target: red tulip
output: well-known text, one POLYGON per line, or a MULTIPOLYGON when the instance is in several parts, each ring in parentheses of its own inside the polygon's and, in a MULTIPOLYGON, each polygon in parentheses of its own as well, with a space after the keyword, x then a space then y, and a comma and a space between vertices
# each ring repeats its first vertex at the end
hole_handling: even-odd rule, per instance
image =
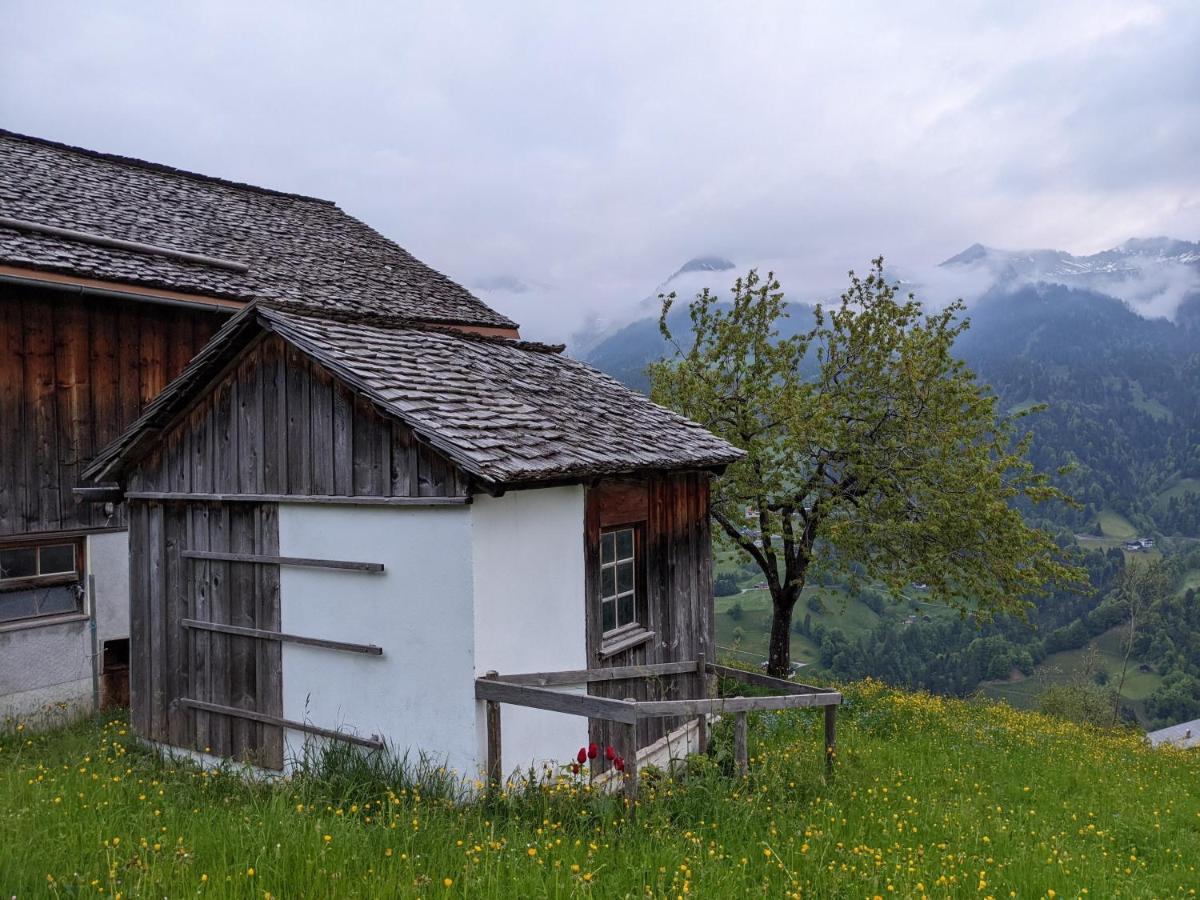
POLYGON ((587 755, 589 759, 595 759, 598 754, 598 746, 594 743, 589 743, 587 755))
POLYGON ((573 774, 578 774, 580 771, 580 766, 576 763, 571 763, 571 770, 573 774))
POLYGON ((618 756, 614 759, 613 763, 615 768, 619 771, 624 771, 625 766, 623 758, 618 756))
POLYGON ((577 760, 580 765, 584 764, 587 760, 588 756, 586 749, 581 747, 577 755, 577 760))
POLYGON ((610 745, 606 747, 605 755, 607 760, 612 761, 616 758, 615 749, 610 745))

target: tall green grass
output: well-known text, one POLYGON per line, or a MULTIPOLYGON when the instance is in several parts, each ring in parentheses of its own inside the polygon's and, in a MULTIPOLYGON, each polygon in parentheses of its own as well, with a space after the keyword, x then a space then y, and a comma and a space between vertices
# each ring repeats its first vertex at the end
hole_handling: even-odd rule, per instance
POLYGON ((489 800, 465 801, 455 780, 428 762, 404 765, 343 751, 316 758, 296 778, 276 783, 248 782, 234 770, 206 771, 164 760, 136 746, 121 717, 40 735, 12 731, 0 738, 0 897, 497 897, 789 896, 822 897, 1114 897, 1185 896, 1200 884, 1200 756, 1147 749, 1137 733, 1095 731, 1002 706, 974 705, 862 683, 846 688, 836 779, 827 783, 822 774, 819 710, 752 716, 750 778, 733 776, 727 722, 714 727, 713 751, 675 775, 646 772, 636 821, 629 821, 621 797, 596 795, 578 778, 529 785, 489 800))

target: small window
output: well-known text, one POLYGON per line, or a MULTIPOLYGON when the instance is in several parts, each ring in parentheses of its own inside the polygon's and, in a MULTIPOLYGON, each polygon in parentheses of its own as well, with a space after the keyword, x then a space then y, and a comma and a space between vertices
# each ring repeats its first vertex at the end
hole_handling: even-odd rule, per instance
POLYGON ((637 624, 638 596, 637 530, 632 527, 627 527, 601 533, 600 601, 601 605, 601 631, 606 634, 637 624))
POLYGON ((0 546, 0 623, 80 612, 82 608, 81 572, 83 555, 81 541, 65 541, 61 540, 46 543, 0 546))

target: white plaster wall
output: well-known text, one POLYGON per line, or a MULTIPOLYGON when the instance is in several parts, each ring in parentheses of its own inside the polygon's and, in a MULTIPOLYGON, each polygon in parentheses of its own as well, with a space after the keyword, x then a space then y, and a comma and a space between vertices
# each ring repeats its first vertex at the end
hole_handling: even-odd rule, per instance
MULTIPOLYGON (((503 673, 582 669, 587 667, 584 613, 584 488, 580 485, 512 492, 497 498, 476 495, 471 507, 474 587, 475 672, 481 676, 491 669, 503 673)), ((506 776, 518 768, 568 761, 587 740, 587 718, 502 704, 502 761, 506 776)), ((485 713, 481 702, 477 711, 479 760, 486 760, 485 713)))
MULTIPOLYGON (((380 645, 384 650, 382 657, 283 643, 283 717, 385 738, 397 753, 416 760, 421 752, 467 777, 477 773, 474 685, 470 507, 327 506, 280 503, 279 510, 280 555, 384 563, 385 572, 378 574, 281 566, 281 631, 320 638, 380 645)), ((285 756, 294 759, 303 756, 305 735, 289 731, 285 756)))
MULTIPOLYGON (((0 627, 0 719, 18 719, 35 724, 55 724, 91 713, 93 704, 92 647, 90 625, 86 620, 76 619, 68 622, 22 624, 18 627, 0 627)), ((89 535, 86 539, 86 573, 95 576, 96 591, 95 602, 99 647, 107 640, 129 636, 128 533, 121 531, 89 535)))
POLYGON ((129 568, 128 531, 89 535, 87 539, 88 569, 95 576, 97 632, 101 648, 104 641, 129 637, 129 568))

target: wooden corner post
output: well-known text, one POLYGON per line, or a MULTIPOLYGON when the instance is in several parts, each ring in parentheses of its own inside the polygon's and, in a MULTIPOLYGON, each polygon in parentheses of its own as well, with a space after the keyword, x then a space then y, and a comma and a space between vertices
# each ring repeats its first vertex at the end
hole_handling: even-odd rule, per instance
MULTIPOLYGON (((489 793, 499 788, 503 777, 502 770, 501 735, 501 714, 499 702, 488 700, 486 704, 486 730, 487 752, 486 765, 487 789, 489 793)), ((499 673, 495 670, 489 670, 484 677, 489 680, 497 680, 499 673)))
POLYGON ((824 723, 825 751, 825 767, 826 775, 830 777, 833 775, 836 752, 836 739, 837 709, 836 705, 825 706, 824 723))
POLYGON ((743 711, 735 713, 734 730, 734 751, 736 772, 739 777, 746 777, 749 771, 748 754, 748 713, 743 711))

